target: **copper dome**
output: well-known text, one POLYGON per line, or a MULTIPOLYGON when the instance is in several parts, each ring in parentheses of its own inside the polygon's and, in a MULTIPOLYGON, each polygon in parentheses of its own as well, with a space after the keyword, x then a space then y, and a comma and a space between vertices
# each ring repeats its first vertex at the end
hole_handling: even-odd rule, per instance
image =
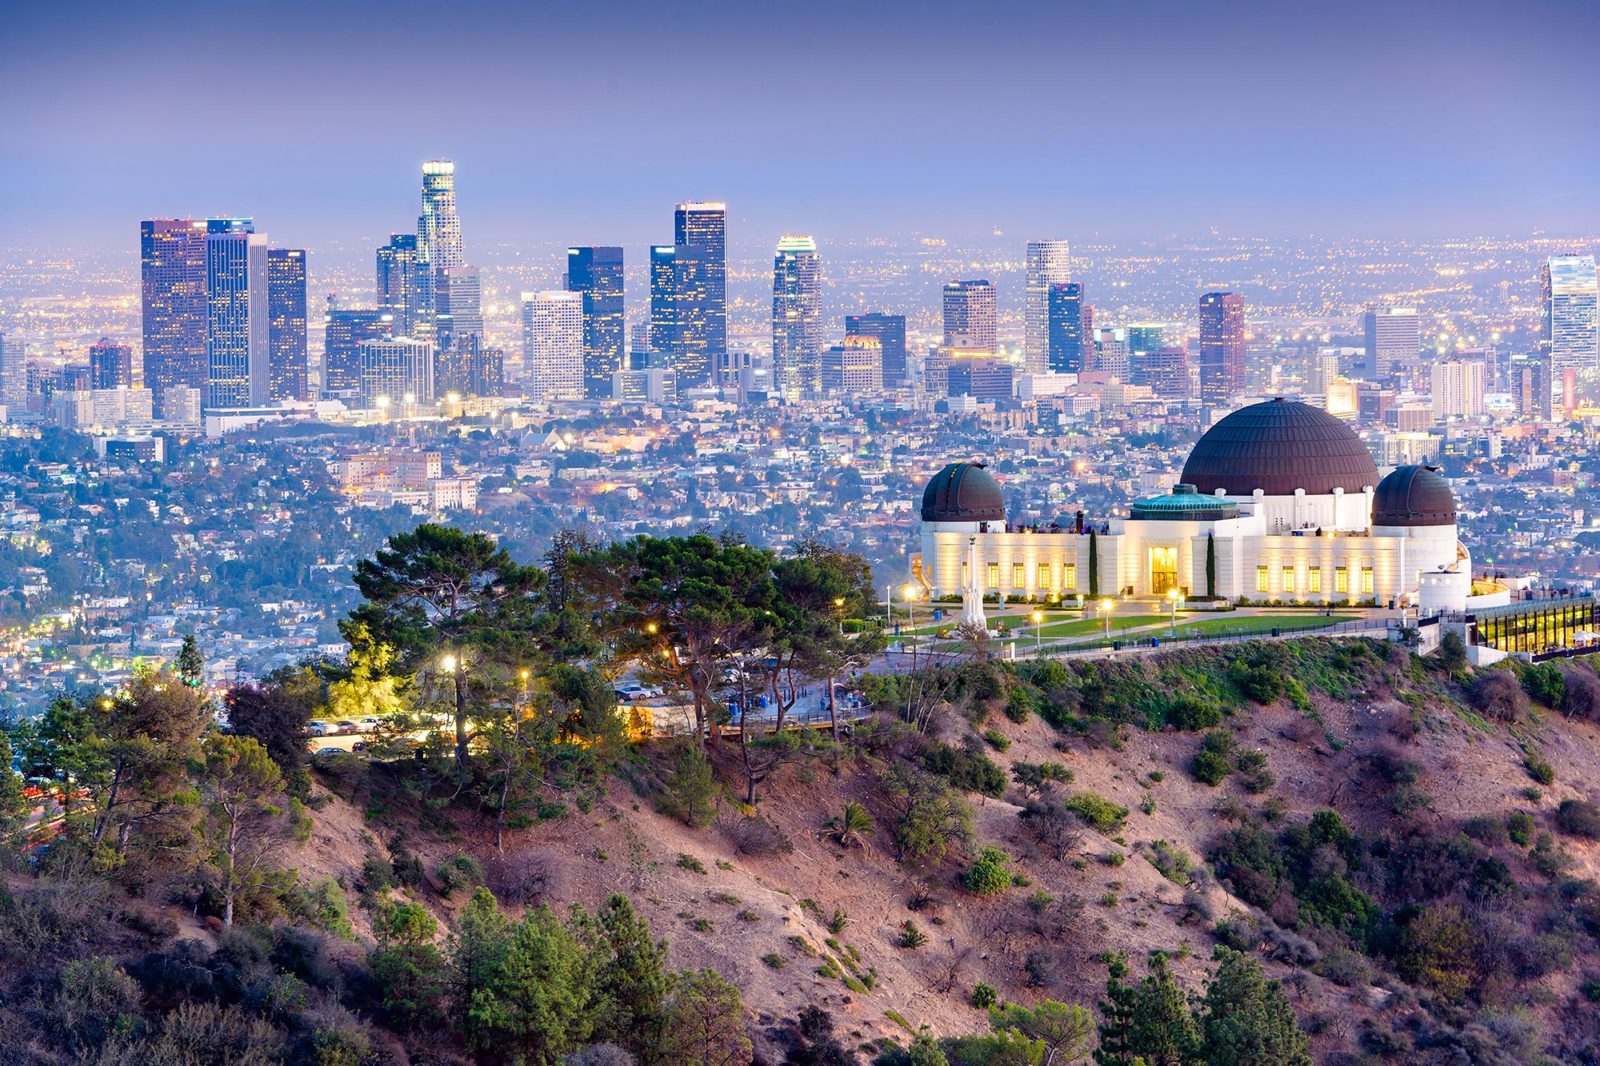
POLYGON ((1392 527, 1443 526, 1457 524, 1457 514, 1453 494, 1447 482, 1430 467, 1417 465, 1399 466, 1378 483, 1373 500, 1372 525, 1392 527))
POLYGON ((1199 493, 1244 497, 1259 489, 1267 496, 1289 496, 1302 489, 1309 495, 1326 495, 1341 487, 1346 493, 1360 493, 1380 480, 1370 452, 1348 425, 1319 408, 1279 398, 1241 408, 1218 421, 1194 446, 1182 472, 1181 482, 1195 485, 1199 493))
POLYGON ((984 463, 949 463, 929 481, 924 491, 921 508, 921 519, 927 522, 968 522, 1003 521, 1005 517, 1004 501, 999 484, 984 470, 984 463))

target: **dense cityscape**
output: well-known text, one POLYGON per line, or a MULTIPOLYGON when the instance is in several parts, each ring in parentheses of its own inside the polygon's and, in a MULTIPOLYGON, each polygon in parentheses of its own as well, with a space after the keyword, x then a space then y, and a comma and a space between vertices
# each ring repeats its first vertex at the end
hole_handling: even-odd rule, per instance
POLYGON ((1383 464, 1435 464, 1453 484, 1481 571, 1512 571, 1548 586, 1590 589, 1600 569, 1600 514, 1591 498, 1595 440, 1588 392, 1599 364, 1593 242, 1585 237, 1411 241, 1209 239, 1139 242, 993 239, 967 249, 930 237, 831 246, 807 236, 778 236, 770 264, 729 257, 724 203, 679 203, 671 243, 640 249, 577 245, 542 266, 469 266, 453 162, 422 163, 416 228, 374 249, 365 274, 338 258, 324 270, 315 249, 275 249, 250 218, 143 220, 124 260, 95 265, 11 256, 0 287, 0 375, 7 411, 1 611, 11 652, 0 680, 8 707, 34 710, 58 687, 119 682, 138 661, 166 659, 197 625, 215 633, 215 679, 250 676, 341 645, 335 622, 351 603, 350 567, 391 533, 430 516, 471 523, 536 556, 563 527, 616 535, 726 529, 772 548, 819 536, 864 554, 887 587, 909 575, 917 488, 950 458, 987 461, 1020 521, 1069 523, 1075 514, 1112 515, 1171 485, 1194 438, 1228 411, 1271 396, 1300 398, 1351 423, 1383 464))
POLYGON ((1121 2, 584 4, 63 0, 6 9, 0 128, 0 1066, 1600 1066, 1600 105, 1592 84, 1600 5, 1577 0, 1121 2))

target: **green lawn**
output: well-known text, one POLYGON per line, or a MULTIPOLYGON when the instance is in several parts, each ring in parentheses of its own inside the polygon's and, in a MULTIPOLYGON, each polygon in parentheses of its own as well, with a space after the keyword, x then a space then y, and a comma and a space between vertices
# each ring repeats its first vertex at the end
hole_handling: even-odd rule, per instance
MULTIPOLYGON (((1044 625, 1043 636, 1045 640, 1087 636, 1104 633, 1105 621, 1102 616, 1044 625)), ((1122 629, 1155 624, 1168 621, 1169 615, 1112 615, 1111 630, 1114 635, 1122 629)), ((1026 635, 1033 636, 1031 624, 1025 631, 1026 635)), ((1186 616, 1180 612, 1180 620, 1186 616)))
POLYGON ((1341 622, 1354 620, 1360 616, 1347 614, 1337 614, 1332 616, 1252 616, 1228 618, 1217 618, 1179 624, 1179 636, 1195 634, 1215 635, 1250 635, 1268 633, 1274 628, 1287 632, 1320 629, 1341 622))

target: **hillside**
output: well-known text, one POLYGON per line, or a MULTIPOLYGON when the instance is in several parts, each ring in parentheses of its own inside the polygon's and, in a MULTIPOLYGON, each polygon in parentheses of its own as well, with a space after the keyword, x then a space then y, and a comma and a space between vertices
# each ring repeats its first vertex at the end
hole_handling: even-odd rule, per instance
MULTIPOLYGON (((355 940, 334 940, 333 957, 358 970, 371 934, 374 898, 414 899, 448 924, 467 901, 470 885, 445 893, 448 870, 470 855, 511 914, 535 902, 596 908, 621 892, 669 946, 671 969, 714 968, 740 990, 759 1061, 782 1063, 785 1028, 807 1004, 829 1010, 844 1044, 881 1049, 924 1026, 940 1037, 987 1031, 987 1012, 972 1005, 976 986, 992 985, 1001 1000, 1029 1003, 1043 997, 1095 1007, 1118 955, 1137 980, 1158 951, 1183 987, 1200 989, 1219 941, 1256 957, 1285 988, 1319 1062, 1595 1062, 1600 920, 1600 812, 1587 806, 1600 766, 1600 683, 1584 663, 1540 669, 1505 688, 1506 668, 1490 683, 1376 643, 1309 640, 1186 651, 1126 662, 999 665, 967 662, 908 698, 931 723, 924 733, 904 723, 907 686, 869 679, 881 718, 854 731, 838 757, 796 758, 763 783, 755 813, 733 801, 744 792, 737 744, 726 740, 710 757, 726 790, 709 825, 694 827, 662 809, 678 754, 664 747, 635 751, 598 791, 507 837, 504 857, 495 853, 492 826, 467 803, 439 805, 406 786, 407 763, 319 771, 311 839, 285 854, 303 883, 337 885, 355 940), (942 862, 897 861, 905 802, 887 783, 903 774, 955 784, 971 811, 971 838, 953 832, 942 862), (1014 884, 986 896, 969 890, 962 877, 984 846, 1005 849, 1014 884), (853 801, 872 817, 857 842, 842 846, 825 826, 853 801), (1104 833, 1061 808, 1087 795, 1108 801, 1104 833), (1048 763, 1071 775, 1024 791, 1015 772, 1048 763), (907 921, 927 940, 903 947, 907 921), (1195 776, 1226 774, 1214 787, 1195 776)), ((104 931, 109 942, 66 951, 129 958, 171 936, 216 943, 218 929, 173 912, 170 926, 144 917, 145 936, 104 931)), ((371 1061, 455 1061, 438 1041, 382 1037, 371 1061)), ((38 883, 15 877, 13 893, 41 892, 38 883)))

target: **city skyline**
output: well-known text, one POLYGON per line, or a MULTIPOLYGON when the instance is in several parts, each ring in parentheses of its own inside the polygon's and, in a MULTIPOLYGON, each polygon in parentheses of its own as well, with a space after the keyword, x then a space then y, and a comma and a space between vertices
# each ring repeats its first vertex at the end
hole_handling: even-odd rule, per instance
MULTIPOLYGON (((319 33, 296 34, 293 3, 270 25, 177 2, 131 10, 98 3, 11 13, 13 75, 0 89, 10 126, 1 154, 12 190, 0 209, 7 244, 104 249, 121 217, 198 217, 248 209, 289 245, 319 252, 410 228, 390 205, 415 195, 410 176, 421 160, 451 158, 468 178, 476 247, 592 243, 639 247, 659 237, 658 202, 711 196, 731 203, 730 233, 812 232, 820 240, 922 232, 962 239, 1001 228, 1013 234, 1146 235, 1223 231, 1260 234, 1556 231, 1600 208, 1594 139, 1570 134, 1593 126, 1600 103, 1584 84, 1586 41, 1596 40, 1600 12, 1575 3, 1411 5, 1400 11, 1365 3, 1313 14, 1235 2, 1205 13, 1162 2, 1110 13, 1082 5, 1026 5, 952 34, 955 9, 885 5, 848 20, 699 5, 637 15, 623 31, 582 13, 538 14, 541 34, 529 36, 531 15, 510 5, 479 4, 480 19, 426 23, 440 51, 461 57, 450 94, 410 101, 405 135, 371 144, 349 139, 349 121, 376 105, 386 41, 414 40, 426 10, 357 4, 318 13, 319 33), (232 157, 193 142, 148 139, 148 117, 182 94, 182 67, 155 71, 138 61, 164 28, 181 23, 192 34, 251 37, 260 52, 295 57, 300 76, 286 86, 244 69, 231 115, 265 150, 232 157), (741 92, 777 50, 828 69, 862 60, 860 41, 880 29, 865 79, 820 79, 782 154, 756 149, 768 118, 759 94, 741 92), (650 60, 693 33, 725 64, 716 74, 686 72, 679 96, 717 115, 716 136, 682 138, 671 110, 661 111, 650 60), (1084 167, 1079 107, 1056 112, 1020 105, 1026 98, 1066 94, 1078 99, 1110 146, 1138 141, 1146 166, 1119 152, 1084 167), (616 122, 594 125, 591 109, 557 107, 578 69, 603 59, 621 73, 598 92, 616 122), (986 92, 951 95, 949 70, 984 71, 986 92), (544 129, 537 140, 512 136, 531 98, 544 129), (70 41, 78 75, 65 81, 44 73, 70 41), (1214 135, 1219 118, 1174 101, 1202 100, 1227 108, 1228 137, 1214 135), (1066 63, 1058 45, 1067 30, 1077 45, 1066 63), (582 149, 588 166, 551 165, 582 149), (945 136, 962 129, 961 152, 949 152, 945 136), (84 166, 109 153, 118 167, 84 166)), ((225 106, 221 98, 189 100, 198 125, 225 106)))

